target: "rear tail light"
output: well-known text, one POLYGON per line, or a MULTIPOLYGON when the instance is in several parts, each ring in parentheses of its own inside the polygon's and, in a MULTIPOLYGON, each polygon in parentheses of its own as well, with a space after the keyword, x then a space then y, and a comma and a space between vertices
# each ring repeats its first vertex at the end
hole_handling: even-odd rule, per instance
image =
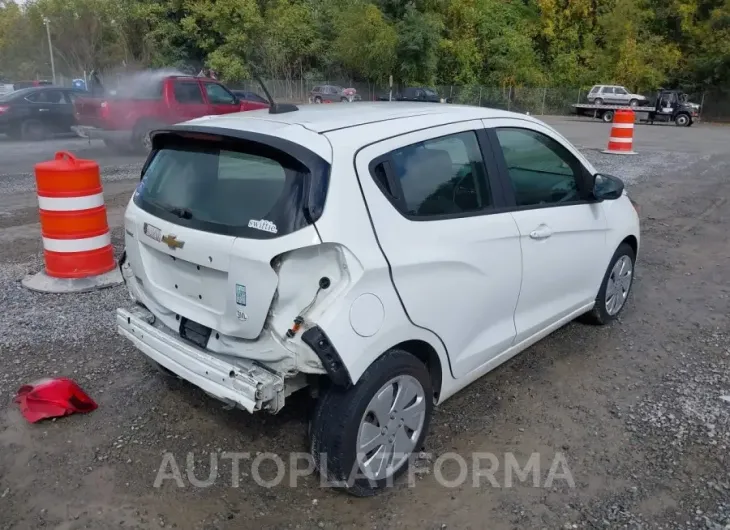
POLYGON ((102 101, 100 105, 100 118, 105 119, 109 117, 109 106, 107 102, 106 101, 102 101))
POLYGON ((5 112, 10 108, 6 106, 0 106, 0 114, 4 113, 5 112))

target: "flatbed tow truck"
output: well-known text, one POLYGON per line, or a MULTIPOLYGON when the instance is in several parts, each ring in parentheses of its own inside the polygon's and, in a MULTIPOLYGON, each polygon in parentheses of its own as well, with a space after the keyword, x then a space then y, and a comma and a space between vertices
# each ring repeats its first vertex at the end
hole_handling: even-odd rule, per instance
POLYGON ((676 90, 661 90, 657 95, 654 105, 637 106, 621 105, 614 105, 576 104, 572 105, 577 115, 591 116, 607 123, 611 123, 617 110, 621 109, 632 110, 636 113, 645 113, 646 117, 638 120, 650 124, 657 122, 672 122, 681 127, 689 127, 699 119, 700 106, 688 101, 686 94, 676 90))

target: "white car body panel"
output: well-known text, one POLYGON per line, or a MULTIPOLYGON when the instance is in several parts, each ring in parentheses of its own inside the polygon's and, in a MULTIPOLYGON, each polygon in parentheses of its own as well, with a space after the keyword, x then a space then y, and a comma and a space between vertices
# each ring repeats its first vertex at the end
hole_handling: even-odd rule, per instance
MULTIPOLYGON (((522 278, 518 304, 514 316, 516 331, 515 343, 520 343, 557 321, 592 302, 595 298, 607 264, 613 252, 606 247, 606 220, 601 203, 594 203, 529 209, 511 212, 519 230, 522 255, 522 278), (531 234, 536 231, 545 231, 547 237, 543 239, 532 239, 531 234)), ((506 127, 516 127, 533 130, 548 135, 560 143, 583 163, 585 158, 551 129, 533 121, 503 119, 483 120, 487 128, 506 127)))
POLYGON ((520 290, 521 252, 517 227, 510 213, 468 216, 437 221, 413 221, 404 217, 390 204, 371 177, 368 166, 370 161, 395 149, 435 137, 476 130, 483 126, 478 119, 418 131, 378 142, 361 150, 356 157, 357 172, 381 247, 390 264, 395 285, 411 321, 418 326, 432 330, 443 340, 450 355, 451 366, 455 377, 460 377, 511 346, 515 337, 514 312, 520 290))

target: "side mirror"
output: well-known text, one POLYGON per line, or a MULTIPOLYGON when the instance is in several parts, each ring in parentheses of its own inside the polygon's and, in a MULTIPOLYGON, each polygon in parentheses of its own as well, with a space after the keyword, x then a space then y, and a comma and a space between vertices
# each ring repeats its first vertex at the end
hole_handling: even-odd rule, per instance
POLYGON ((622 180, 612 175, 598 173, 594 176, 593 193, 594 197, 599 200, 616 200, 622 196, 624 189, 624 184, 622 180))

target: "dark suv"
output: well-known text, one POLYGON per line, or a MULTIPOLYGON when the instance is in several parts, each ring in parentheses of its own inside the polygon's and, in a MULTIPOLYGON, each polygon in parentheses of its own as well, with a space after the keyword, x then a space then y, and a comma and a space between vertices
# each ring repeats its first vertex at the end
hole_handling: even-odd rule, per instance
POLYGON ((348 102, 361 101, 361 96, 356 93, 355 89, 351 88, 347 88, 347 89, 337 85, 320 85, 313 88, 310 93, 310 100, 314 103, 348 102))

